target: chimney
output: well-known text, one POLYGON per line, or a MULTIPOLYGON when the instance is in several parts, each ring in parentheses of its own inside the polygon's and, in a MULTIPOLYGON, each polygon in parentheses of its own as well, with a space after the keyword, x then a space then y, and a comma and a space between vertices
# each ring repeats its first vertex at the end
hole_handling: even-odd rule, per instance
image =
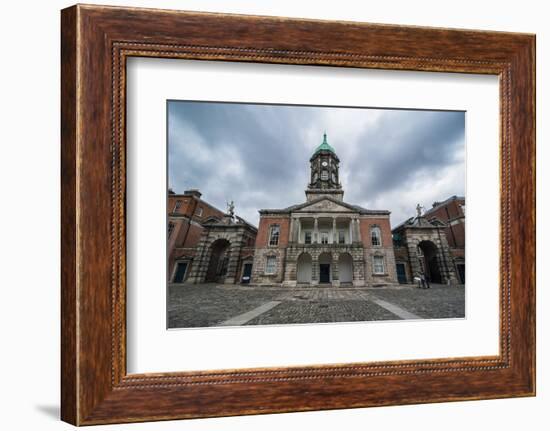
POLYGON ((185 190, 184 193, 186 195, 188 195, 196 197, 198 199, 200 199, 202 195, 202 193, 197 189, 188 189, 190 190, 185 190))

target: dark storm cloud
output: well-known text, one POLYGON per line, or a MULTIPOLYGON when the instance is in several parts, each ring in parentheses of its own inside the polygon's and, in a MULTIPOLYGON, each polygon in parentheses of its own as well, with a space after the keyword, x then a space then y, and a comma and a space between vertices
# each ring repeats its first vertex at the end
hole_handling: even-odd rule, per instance
POLYGON ((227 200, 234 200, 238 214, 257 224, 257 209, 284 207, 304 201, 304 193, 309 173, 309 157, 316 146, 321 142, 323 132, 326 128, 330 143, 334 147, 341 160, 341 172, 346 201, 376 209, 388 209, 392 211, 392 225, 413 214, 416 201, 429 206, 431 200, 442 200, 451 194, 464 194, 464 114, 456 112, 414 111, 234 104, 174 101, 169 103, 169 184, 177 193, 189 188, 200 188, 204 199, 223 209, 227 200))
MULTIPOLYGON (((370 200, 375 200, 389 191, 397 188, 414 193, 414 190, 407 190, 411 180, 420 174, 426 174, 427 177, 434 176, 443 168, 456 163, 463 165, 464 159, 464 112, 404 111, 386 111, 375 125, 367 129, 359 139, 366 150, 363 155, 350 161, 349 170, 354 173, 354 179, 367 194, 370 200)), ((349 194, 361 199, 360 191, 351 189, 349 194)), ((457 189, 458 194, 463 194, 464 184, 457 189)))

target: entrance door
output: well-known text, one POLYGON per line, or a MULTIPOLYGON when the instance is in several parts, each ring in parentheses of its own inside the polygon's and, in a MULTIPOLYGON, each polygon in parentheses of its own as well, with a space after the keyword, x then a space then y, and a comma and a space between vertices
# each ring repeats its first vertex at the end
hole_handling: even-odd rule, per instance
POLYGON ((320 283, 330 283, 330 264, 321 264, 319 265, 320 269, 320 283))
POLYGON ((185 275, 187 267, 187 262, 178 262, 177 265, 176 271, 173 282, 176 283, 182 283, 184 280, 185 275))
POLYGON ((250 283, 251 274, 252 270, 252 263, 245 263, 244 265, 242 278, 241 282, 244 284, 246 284, 250 283))
POLYGON ((398 263, 397 262, 396 267, 398 282, 402 284, 407 282, 405 268, 405 264, 403 263, 398 263))

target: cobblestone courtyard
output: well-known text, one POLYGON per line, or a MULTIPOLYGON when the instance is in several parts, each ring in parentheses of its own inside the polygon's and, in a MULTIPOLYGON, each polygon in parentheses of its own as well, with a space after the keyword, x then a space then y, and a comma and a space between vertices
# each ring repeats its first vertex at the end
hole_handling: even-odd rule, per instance
POLYGON ((375 288, 304 288, 258 287, 208 284, 190 285, 169 285, 168 312, 168 327, 173 328, 281 324, 345 322, 411 319, 458 318, 465 317, 465 291, 463 285, 451 286, 433 284, 430 289, 419 289, 411 285, 399 285, 375 288))

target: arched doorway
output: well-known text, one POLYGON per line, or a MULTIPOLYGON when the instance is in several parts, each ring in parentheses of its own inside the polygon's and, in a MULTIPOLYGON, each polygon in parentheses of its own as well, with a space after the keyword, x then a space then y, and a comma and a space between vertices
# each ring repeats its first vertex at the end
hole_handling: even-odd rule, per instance
POLYGON ((442 283, 441 273, 442 273, 438 256, 438 251, 437 247, 433 242, 429 241, 421 241, 418 245, 418 247, 421 252, 421 264, 425 274, 428 281, 434 283, 442 283))
POLYGON ((340 284, 351 284, 353 280, 353 261, 352 256, 348 253, 341 253, 339 257, 338 264, 338 268, 340 284))
POLYGON ((311 256, 307 253, 301 253, 297 260, 297 283, 311 283, 312 271, 312 260, 311 256))
POLYGON ((229 241, 222 239, 218 239, 211 244, 210 249, 210 259, 206 276, 206 282, 210 282, 223 283, 227 272, 229 253, 229 241))
POLYGON ((319 283, 331 283, 332 277, 331 265, 332 263, 332 257, 330 253, 321 253, 318 260, 319 264, 319 283))

